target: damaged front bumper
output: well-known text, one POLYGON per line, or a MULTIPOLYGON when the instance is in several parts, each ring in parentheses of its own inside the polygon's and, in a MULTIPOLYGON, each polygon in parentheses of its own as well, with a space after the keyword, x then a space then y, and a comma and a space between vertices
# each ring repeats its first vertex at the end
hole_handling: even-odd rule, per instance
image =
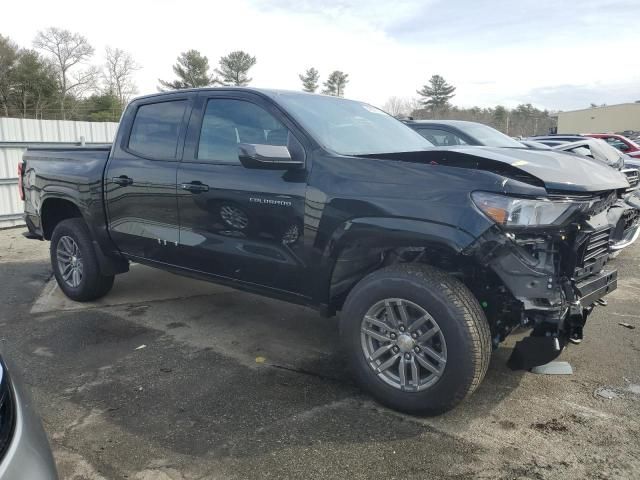
POLYGON ((640 190, 636 190, 631 194, 625 196, 624 200, 620 200, 609 210, 608 215, 610 222, 615 224, 611 240, 611 250, 615 252, 619 251, 629 246, 635 242, 640 235, 640 190))
POLYGON ((490 321, 495 345, 502 341, 516 327, 531 328, 531 336, 517 343, 509 363, 514 368, 528 369, 548 362, 557 357, 568 342, 578 343, 582 340, 584 327, 588 316, 597 304, 607 304, 602 299, 617 288, 617 271, 608 265, 614 245, 621 243, 615 234, 632 229, 637 239, 638 224, 628 224, 629 208, 625 205, 611 205, 605 210, 561 228, 548 230, 511 232, 495 227, 487 231, 468 253, 497 276, 502 289, 509 293, 496 302, 498 306, 486 311, 490 321))
POLYGON ((590 306, 595 304, 605 296, 614 291, 617 287, 617 270, 602 270, 599 274, 593 275, 575 285, 575 290, 577 294, 576 301, 582 306, 590 306))

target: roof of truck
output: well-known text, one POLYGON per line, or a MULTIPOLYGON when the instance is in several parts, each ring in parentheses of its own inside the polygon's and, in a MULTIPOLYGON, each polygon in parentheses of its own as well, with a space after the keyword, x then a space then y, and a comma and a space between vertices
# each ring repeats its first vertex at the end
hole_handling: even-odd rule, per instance
POLYGON ((442 125, 461 126, 482 123, 480 122, 469 121, 461 120, 435 120, 437 119, 423 120, 407 119, 401 121, 404 123, 414 125, 442 125))
POLYGON ((271 89, 248 87, 242 87, 225 86, 221 87, 208 87, 172 90, 164 91, 146 95, 136 97, 131 101, 134 101, 174 94, 213 91, 237 91, 254 93, 265 96, 272 97, 283 94, 310 95, 322 95, 324 94, 311 93, 302 91, 278 89, 271 89))

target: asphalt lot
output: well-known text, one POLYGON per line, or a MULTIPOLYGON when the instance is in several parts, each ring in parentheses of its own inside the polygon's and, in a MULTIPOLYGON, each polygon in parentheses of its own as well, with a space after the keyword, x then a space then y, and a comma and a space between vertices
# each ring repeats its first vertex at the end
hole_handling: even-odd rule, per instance
POLYGON ((20 367, 41 414, 63 479, 127 479, 376 478, 384 479, 475 478, 493 479, 640 478, 640 244, 622 253, 616 261, 620 277, 618 290, 608 297, 610 306, 598 308, 588 323, 583 345, 569 347, 559 359, 569 361, 576 372, 570 376, 549 376, 509 371, 505 365, 516 337, 495 352, 486 379, 478 391, 456 410, 436 418, 409 417, 380 407, 352 384, 337 347, 337 321, 324 319, 310 310, 137 266, 117 279, 113 291, 98 303, 79 305, 65 299, 53 284, 48 259, 48 243, 25 240, 18 229, 0 231, 0 350, 20 367), (607 399, 593 393, 604 386, 614 398, 607 399), (618 324, 626 321, 634 330, 618 324))

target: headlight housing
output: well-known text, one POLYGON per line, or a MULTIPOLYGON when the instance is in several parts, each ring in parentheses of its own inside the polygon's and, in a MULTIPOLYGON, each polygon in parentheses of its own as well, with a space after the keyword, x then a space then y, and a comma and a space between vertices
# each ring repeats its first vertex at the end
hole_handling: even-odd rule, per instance
POLYGON ((487 217, 499 225, 507 228, 557 226, 562 225, 578 211, 585 207, 586 203, 567 200, 555 200, 535 198, 524 198, 484 192, 473 192, 471 196, 474 203, 487 217))

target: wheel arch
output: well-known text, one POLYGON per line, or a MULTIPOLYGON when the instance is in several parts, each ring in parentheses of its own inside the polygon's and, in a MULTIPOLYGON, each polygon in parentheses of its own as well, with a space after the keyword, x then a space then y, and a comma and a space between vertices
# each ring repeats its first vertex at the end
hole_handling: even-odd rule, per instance
POLYGON ((50 240, 55 227, 62 221, 71 218, 81 218, 87 223, 85 218, 78 204, 72 199, 59 196, 49 196, 44 199, 41 206, 40 215, 44 240, 50 240))
POLYGON ((401 252, 435 252, 450 257, 460 257, 465 248, 472 244, 475 239, 470 233, 451 225, 406 218, 368 217, 349 220, 336 229, 325 250, 324 254, 327 267, 323 278, 322 303, 327 303, 330 314, 339 310, 349 292, 363 277, 380 268, 399 261, 401 252))
POLYGON ((90 234, 92 245, 100 266, 102 272, 107 275, 122 273, 129 271, 129 263, 125 258, 118 255, 107 253, 98 240, 98 236, 94 228, 89 211, 73 197, 68 195, 49 195, 43 199, 40 211, 40 218, 44 240, 50 240, 56 226, 62 221, 73 218, 78 218, 83 220, 90 234))

